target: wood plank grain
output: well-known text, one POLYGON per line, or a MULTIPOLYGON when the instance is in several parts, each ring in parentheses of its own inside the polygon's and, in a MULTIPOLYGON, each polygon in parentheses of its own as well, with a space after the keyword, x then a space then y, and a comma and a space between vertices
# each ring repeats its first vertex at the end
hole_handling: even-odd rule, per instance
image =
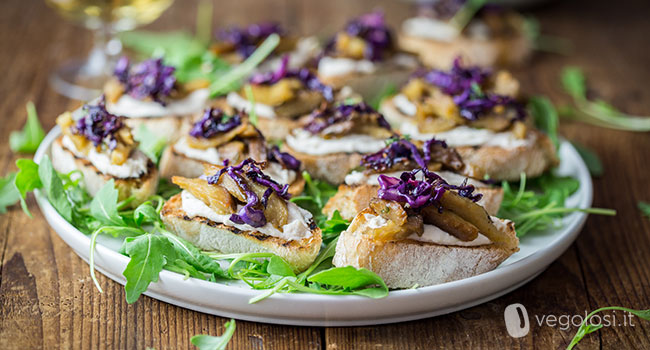
MULTIPOLYGON (((632 133, 572 125, 564 132, 569 136, 593 148, 602 158, 605 168, 605 174, 594 182, 594 201, 596 205, 614 207, 618 212, 616 219, 596 217, 589 220, 577 245, 591 303, 593 308, 614 305, 625 306, 638 309, 650 308, 650 269, 647 258, 650 254, 650 220, 642 217, 636 206, 639 200, 650 201, 650 189, 645 178, 650 169, 650 138, 647 133, 632 133)), ((584 66, 590 80, 591 94, 606 99, 627 112, 649 115, 650 109, 650 92, 647 88, 647 81, 650 76, 649 60, 650 51, 638 48, 640 44, 647 41, 650 25, 642 14, 647 8, 647 3, 627 1, 613 8, 601 3, 581 9, 590 20, 585 25, 598 23, 600 28, 597 33, 585 31, 576 43, 576 53, 571 59, 572 63, 584 66), (617 43, 610 49, 603 49, 603 43, 617 43)), ((650 324, 636 318, 632 327, 623 325, 623 313, 617 312, 616 326, 606 327, 598 333, 604 348, 646 348, 650 346, 650 324)))
MULTIPOLYGON (((534 325, 534 316, 580 314, 600 306, 617 304, 646 309, 650 304, 650 262, 650 220, 641 217, 636 207, 637 200, 650 201, 650 189, 647 185, 650 140, 647 135, 605 130, 566 121, 561 128, 563 134, 588 146, 601 155, 606 171, 603 177, 595 180, 594 205, 617 208, 617 218, 591 217, 576 244, 538 278, 520 289, 489 303, 449 315, 425 320, 385 326, 327 329, 280 326, 239 321, 230 349, 381 349, 480 348, 564 348, 576 330, 534 325), (531 318, 531 334, 521 339, 509 338, 502 317, 505 306, 516 302, 525 305, 531 318)), ((51 348, 180 349, 191 348, 188 338, 197 333, 222 334, 226 319, 183 309, 146 297, 131 305, 126 304, 122 286, 99 274, 104 293, 98 293, 89 278, 88 266, 53 233, 30 199, 34 219, 29 219, 16 207, 0 218, 0 349, 51 348)), ((546 94, 563 104, 568 101, 560 89, 557 76, 563 65, 575 64, 585 68, 594 94, 603 97, 630 113, 647 114, 650 109, 650 91, 645 86, 650 76, 650 51, 645 37, 650 30, 647 2, 620 1, 614 6, 605 2, 557 2, 535 11, 547 31, 571 39, 576 48, 571 56, 538 55, 530 66, 517 72, 527 92, 546 94)), ((63 21, 40 1, 7 0, 0 3, 0 46, 7 49, 0 52, 0 67, 6 68, 0 81, 0 138, 7 141, 10 131, 23 127, 25 101, 34 100, 46 130, 53 126, 55 117, 66 108, 68 101, 52 92, 47 85, 49 71, 65 59, 82 56, 89 48, 90 35, 87 31, 63 21)), ((396 25, 412 11, 408 3, 388 1, 349 1, 283 0, 271 1, 240 0, 215 2, 215 24, 220 25, 274 19, 303 33, 327 34, 341 27, 350 16, 377 7, 383 8, 391 24, 396 25)), ((648 324, 637 320, 636 327, 610 327, 585 339, 579 348, 648 348, 650 333, 648 324)), ((194 29, 196 1, 178 1, 150 29, 194 29)), ((0 147, 0 165, 11 170, 17 156, 11 153, 5 141, 0 147)))

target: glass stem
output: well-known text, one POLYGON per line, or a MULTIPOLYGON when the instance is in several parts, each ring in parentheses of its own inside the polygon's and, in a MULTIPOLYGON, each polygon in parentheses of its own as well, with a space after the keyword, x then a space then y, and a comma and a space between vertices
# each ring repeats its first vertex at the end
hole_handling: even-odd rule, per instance
POLYGON ((95 77, 99 76, 110 75, 117 59, 122 50, 122 45, 120 41, 115 35, 115 31, 112 29, 110 24, 102 24, 100 27, 93 31, 94 35, 93 47, 90 52, 86 64, 83 68, 83 74, 88 76, 95 77))

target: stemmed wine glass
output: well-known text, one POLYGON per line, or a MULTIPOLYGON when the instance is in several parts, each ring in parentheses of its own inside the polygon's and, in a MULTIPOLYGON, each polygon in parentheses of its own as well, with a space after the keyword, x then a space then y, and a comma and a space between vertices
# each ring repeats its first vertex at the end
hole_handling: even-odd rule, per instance
POLYGON ((133 28, 150 23, 156 19, 172 4, 173 0, 45 0, 47 4, 54 8, 65 18, 81 24, 94 32, 94 44, 88 57, 84 60, 71 60, 66 62, 52 73, 50 77, 50 84, 59 93, 68 97, 86 101, 98 96, 105 81, 110 74, 116 60, 122 50, 122 44, 116 36, 118 32, 135 29, 133 28))

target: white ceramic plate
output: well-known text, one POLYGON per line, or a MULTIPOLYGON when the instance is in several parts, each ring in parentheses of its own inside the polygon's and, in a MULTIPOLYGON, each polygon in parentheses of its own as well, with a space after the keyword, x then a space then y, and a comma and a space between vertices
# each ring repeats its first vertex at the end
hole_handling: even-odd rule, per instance
MULTIPOLYGON (((582 213, 573 213, 564 218, 560 228, 546 232, 530 234, 521 239, 520 251, 512 256, 496 269, 478 276, 434 286, 408 290, 391 291, 387 297, 382 299, 371 299, 358 296, 332 296, 308 294, 277 294, 256 304, 248 304, 249 299, 261 293, 243 286, 214 283, 191 278, 186 280, 182 275, 167 271, 162 271, 158 282, 150 285, 146 295, 181 307, 216 315, 260 322, 307 326, 343 326, 370 325, 414 320, 448 313, 478 305, 512 291, 534 278, 563 253, 576 238, 585 222, 587 215, 582 213)), ((579 189, 569 200, 567 206, 589 207, 592 202, 592 182, 586 166, 576 151, 567 141, 561 144, 560 154, 562 161, 558 171, 563 175, 568 175, 578 178, 581 184, 579 189)), ((43 195, 37 191, 36 199, 46 219, 63 240, 84 260, 88 259, 90 242, 89 237, 83 234, 62 218, 43 195)), ((129 259, 117 252, 122 240, 102 237, 96 247, 95 266, 102 273, 121 284, 126 284, 122 273, 129 259)), ((35 156, 36 163, 48 152, 51 144, 60 133, 58 127, 49 132, 35 156)))

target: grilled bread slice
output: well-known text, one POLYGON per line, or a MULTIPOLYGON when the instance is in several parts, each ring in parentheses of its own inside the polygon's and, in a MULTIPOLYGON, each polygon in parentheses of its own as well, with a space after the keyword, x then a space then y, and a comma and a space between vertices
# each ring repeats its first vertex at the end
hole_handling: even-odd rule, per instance
MULTIPOLYGON (((85 188, 88 193, 93 196, 109 181, 113 178, 118 194, 118 200, 124 200, 132 196, 136 198, 129 205, 136 206, 144 201, 152 195, 156 193, 158 182, 158 171, 151 160, 148 161, 146 172, 138 177, 122 178, 118 178, 101 172, 87 159, 77 156, 63 145, 61 136, 53 142, 51 150, 53 167, 59 172, 66 173, 76 170, 81 172, 83 176, 82 180, 85 188)), ((141 152, 138 149, 134 152, 141 152)))
POLYGON ((471 169, 467 175, 476 178, 484 178, 488 175, 491 179, 499 181, 503 180, 510 181, 515 181, 520 179, 520 174, 524 173, 529 177, 534 177, 538 176, 559 163, 556 153, 555 147, 547 135, 537 130, 531 130, 533 142, 529 145, 512 148, 506 148, 495 146, 485 146, 475 147, 469 146, 455 147, 463 160, 471 169))
MULTIPOLYGON (((458 152, 466 165, 466 175, 475 178, 483 178, 487 176, 496 181, 505 180, 509 181, 518 180, 522 171, 529 177, 534 177, 557 165, 559 161, 556 155, 555 147, 547 135, 537 130, 533 129, 528 131, 533 142, 527 145, 513 148, 507 148, 496 146, 460 146, 454 147, 458 152)), ((397 129, 404 123, 411 122, 413 118, 404 114, 397 109, 392 99, 387 99, 382 102, 380 111, 391 125, 397 129)))
POLYGON ((279 118, 274 118, 272 119, 259 117, 258 119, 257 126, 266 139, 271 140, 279 140, 283 141, 292 130, 300 127, 299 121, 295 119, 279 118))
POLYGON ((444 69, 451 67, 455 58, 460 56, 468 64, 485 67, 500 66, 514 66, 522 64, 532 53, 531 41, 523 35, 519 35, 508 38, 500 38, 489 40, 483 40, 461 37, 451 42, 439 41, 402 34, 397 37, 401 49, 418 54, 423 64, 429 67, 444 69))
POLYGON ((311 219, 309 225, 312 235, 299 241, 293 240, 289 241, 284 239, 267 235, 253 231, 242 231, 230 226, 215 222, 203 217, 196 217, 190 218, 182 208, 182 202, 181 193, 169 199, 165 204, 161 212, 161 216, 166 228, 175 234, 189 241, 201 249, 219 251, 223 253, 237 253, 268 252, 273 253, 281 257, 293 267, 295 272, 303 271, 313 263, 320 249, 322 241, 321 231, 311 219))
MULTIPOLYGON (((366 184, 353 186, 342 184, 335 195, 329 199, 323 209, 323 213, 330 217, 338 210, 342 218, 346 220, 352 220, 359 212, 368 207, 371 199, 376 196, 379 186, 366 184)), ((477 203, 485 208, 489 215, 494 215, 498 212, 503 196, 503 190, 499 188, 480 187, 475 190, 484 195, 477 203)))
POLYGON ((416 54, 424 65, 433 68, 446 69, 451 67, 455 58, 460 56, 465 63, 484 67, 505 66, 515 66, 524 63, 531 54, 533 49, 531 40, 524 29, 525 21, 523 17, 515 15, 509 17, 509 22, 513 27, 510 35, 491 38, 474 38, 462 35, 450 41, 443 41, 409 35, 403 32, 398 33, 398 45, 402 50, 416 54))
MULTIPOLYGON (((471 247, 461 246, 442 245, 408 239, 396 241, 381 242, 364 233, 363 225, 355 231, 344 231, 338 239, 333 263, 336 267, 353 266, 357 268, 366 268, 378 274, 386 283, 389 288, 410 288, 416 286, 429 286, 471 277, 493 270, 515 252, 491 244, 471 247)), ((516 238, 513 222, 500 220, 497 227, 506 234, 516 238)))
POLYGON ((160 166, 160 173, 162 178, 169 179, 173 176, 181 176, 191 178, 195 178, 202 175, 204 170, 203 161, 188 157, 175 150, 173 144, 171 144, 165 148, 159 162, 160 166))

